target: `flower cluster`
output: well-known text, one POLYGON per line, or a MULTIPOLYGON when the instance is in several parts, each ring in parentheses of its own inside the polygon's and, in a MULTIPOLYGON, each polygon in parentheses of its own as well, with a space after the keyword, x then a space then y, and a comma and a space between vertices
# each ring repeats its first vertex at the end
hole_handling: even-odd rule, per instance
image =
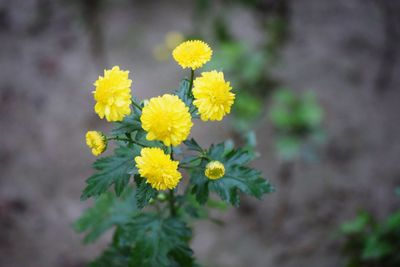
POLYGON ((250 162, 257 157, 252 147, 237 148, 230 142, 224 142, 204 148, 190 135, 195 119, 206 121, 221 121, 230 111, 235 99, 232 88, 222 72, 214 70, 194 73, 211 59, 212 51, 206 43, 195 40, 181 43, 172 51, 172 56, 182 68, 189 68, 190 78, 183 79, 174 93, 167 93, 140 102, 131 95, 131 83, 128 71, 122 70, 117 66, 104 71, 104 76, 99 78, 95 83, 94 99, 96 103, 94 109, 99 117, 115 123, 110 135, 106 135, 98 131, 88 131, 86 135, 86 143, 94 155, 98 156, 106 151, 108 142, 115 141, 115 149, 112 154, 97 159, 92 166, 96 170, 87 180, 81 199, 95 198, 95 204, 82 215, 73 226, 80 232, 86 232, 85 242, 92 242, 113 226, 115 230, 110 247, 90 266, 112 266, 117 265, 169 267, 173 266, 198 267, 189 243, 192 238, 192 232, 188 224, 189 218, 207 217, 206 207, 218 200, 210 198, 211 194, 228 204, 238 206, 240 202, 240 195, 245 194, 261 199, 264 195, 273 191, 273 187, 262 176, 261 172, 249 166, 250 162))
MULTIPOLYGON (((194 80, 194 70, 200 68, 211 59, 212 51, 208 44, 198 40, 182 42, 172 51, 172 56, 182 68, 190 68, 192 72, 189 91, 189 95, 193 98, 192 104, 185 103, 178 95, 168 94, 152 98, 142 106, 133 100, 131 94, 131 86, 132 82, 128 76, 130 71, 125 71, 116 66, 109 70, 104 70, 104 76, 99 78, 95 83, 94 98, 96 102, 95 111, 100 117, 113 122, 123 121, 132 111, 131 104, 139 107, 141 128, 147 133, 145 138, 149 141, 160 141, 166 148, 178 146, 189 137, 193 124, 190 110, 192 106, 203 121, 221 121, 225 115, 229 114, 235 97, 229 82, 225 81, 223 73, 216 71, 204 72, 194 80)), ((175 188, 182 176, 178 170, 179 162, 174 160, 160 148, 144 146, 140 153, 134 160, 139 173, 154 189, 163 190, 175 188)), ((88 146, 92 149, 92 153, 97 156, 105 151, 107 144, 107 138, 99 132, 89 131, 86 136, 88 146)), ((220 179, 225 173, 224 165, 217 161, 212 161, 204 168, 204 174, 210 179, 220 179)))

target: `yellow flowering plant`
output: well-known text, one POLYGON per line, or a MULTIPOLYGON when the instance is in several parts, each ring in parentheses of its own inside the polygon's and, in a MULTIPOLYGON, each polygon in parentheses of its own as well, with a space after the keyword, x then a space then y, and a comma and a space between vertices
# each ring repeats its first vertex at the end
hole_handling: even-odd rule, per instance
POLYGON ((87 179, 81 199, 95 198, 95 203, 73 225, 78 232, 85 232, 84 242, 93 242, 107 230, 114 228, 113 241, 100 257, 92 262, 90 266, 143 267, 198 266, 189 245, 192 235, 189 224, 193 218, 203 218, 207 213, 205 206, 217 198, 227 203, 238 207, 241 194, 246 194, 260 199, 264 195, 273 191, 273 187, 262 176, 261 172, 249 166, 255 155, 245 148, 233 148, 232 142, 224 142, 204 148, 189 135, 195 119, 220 121, 229 113, 235 99, 235 94, 221 71, 202 72, 196 79, 195 70, 201 67, 211 59, 212 51, 208 44, 197 40, 184 42, 177 46, 172 53, 174 58, 181 67, 190 69, 190 78, 183 79, 177 91, 140 102, 130 94, 132 82, 129 78, 129 72, 122 70, 117 66, 105 72, 95 83, 94 99, 96 103, 94 109, 98 116, 116 124, 108 136, 95 130, 86 133, 86 143, 96 157, 106 152, 108 142, 114 141, 116 145, 114 152, 110 155, 97 159, 93 165, 95 173, 87 179))

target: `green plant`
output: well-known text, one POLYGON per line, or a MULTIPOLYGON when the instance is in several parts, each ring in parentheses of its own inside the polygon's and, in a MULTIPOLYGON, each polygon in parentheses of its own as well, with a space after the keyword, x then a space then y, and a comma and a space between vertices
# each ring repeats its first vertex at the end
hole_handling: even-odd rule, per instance
POLYGON ((240 194, 246 194, 260 199, 264 195, 273 191, 273 187, 262 176, 261 172, 248 165, 257 156, 254 151, 255 141, 254 134, 248 134, 246 148, 234 148, 233 142, 227 141, 205 148, 201 147, 196 140, 188 138, 192 124, 192 118, 200 118, 204 120, 219 120, 230 111, 234 96, 228 83, 220 72, 204 72, 195 80, 195 71, 211 58, 211 49, 202 41, 190 41, 179 45, 173 52, 174 58, 183 67, 190 66, 190 79, 183 79, 176 93, 153 98, 148 101, 140 102, 131 97, 131 81, 127 72, 116 66, 109 70, 95 82, 96 89, 94 95, 96 102, 95 111, 100 117, 110 121, 115 121, 115 125, 110 135, 90 130, 86 135, 87 143, 95 156, 106 152, 108 142, 115 141, 116 147, 113 154, 96 160, 93 165, 95 172, 87 181, 81 199, 95 198, 95 204, 84 213, 74 224, 76 231, 85 233, 84 242, 94 242, 106 231, 114 229, 112 242, 99 258, 89 265, 99 267, 127 267, 198 266, 189 245, 193 233, 189 225, 192 219, 209 218, 206 207, 224 209, 226 205, 214 199, 218 196, 223 202, 236 206, 240 205, 240 194))
POLYGON ((312 148, 312 146, 321 144, 324 140, 324 136, 321 125, 323 117, 323 111, 317 102, 314 94, 310 91, 308 91, 299 96, 295 95, 293 91, 286 89, 280 89, 275 92, 272 98, 272 103, 270 111, 270 118, 276 132, 276 148, 281 158, 285 160, 292 160, 300 155, 310 151, 305 148, 312 148))
POLYGON ((400 212, 394 212, 378 223, 372 215, 366 212, 360 212, 356 218, 341 225, 340 232, 345 238, 345 242, 343 246, 343 252, 347 259, 346 267, 391 267, 400 266, 400 212))

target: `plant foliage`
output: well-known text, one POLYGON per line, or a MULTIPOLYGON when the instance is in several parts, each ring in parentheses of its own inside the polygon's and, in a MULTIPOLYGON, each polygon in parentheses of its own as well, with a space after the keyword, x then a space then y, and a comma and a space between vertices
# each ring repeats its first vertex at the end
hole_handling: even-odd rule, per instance
MULTIPOLYGON (((93 242, 109 230, 113 230, 113 239, 109 246, 90 266, 95 267, 156 267, 185 267, 198 266, 189 247, 192 234, 189 222, 195 218, 208 218, 207 208, 216 208, 223 211, 230 204, 236 206, 240 205, 240 195, 244 194, 260 199, 266 194, 272 192, 273 188, 260 172, 249 165, 255 158, 255 134, 250 132, 247 136, 248 144, 245 148, 234 148, 233 142, 229 141, 205 148, 192 138, 186 138, 182 145, 173 147, 156 140, 147 141, 148 133, 143 129, 141 120, 146 108, 146 103, 140 103, 132 98, 131 113, 116 123, 109 136, 97 133, 97 139, 87 141, 89 146, 96 146, 98 142, 106 147, 108 142, 112 140, 116 141, 116 147, 112 154, 98 159, 93 164, 94 174, 88 178, 81 199, 94 198, 94 205, 90 208, 75 222, 74 227, 77 232, 84 233, 84 243, 93 242), (147 173, 155 170, 160 179, 167 179, 171 177, 164 166, 179 168, 172 173, 178 173, 179 190, 174 187, 168 191, 157 191, 142 169, 138 170, 135 163, 137 159, 143 156, 142 151, 156 151, 163 156, 163 165, 154 165, 154 161, 161 158, 151 159, 147 173), (218 161, 224 170, 218 178, 208 178, 205 171, 210 161, 218 161), (182 170, 183 178, 179 177, 182 170), (177 166, 175 159, 179 161, 177 166)), ((184 102, 183 112, 187 112, 186 107, 191 115, 190 119, 199 118, 192 91, 194 70, 191 70, 191 78, 182 80, 175 94, 179 97, 176 101, 184 102)), ((121 86, 128 84, 127 73, 116 67, 107 74, 112 76, 102 79, 102 87, 124 81, 121 86), (113 78, 112 82, 105 80, 113 78)), ((115 113, 111 118, 117 117, 120 106, 114 104, 114 98, 121 97, 117 94, 110 101, 103 102, 112 107, 100 106, 106 110, 113 109, 115 113)), ((155 116, 154 121, 160 125, 159 117, 155 116)), ((102 97, 107 100, 108 94, 103 92, 102 97)), ((168 107, 163 110, 168 112, 175 107, 168 107)), ((116 100, 125 103, 129 100, 124 99, 116 100)), ((209 218, 214 222, 221 223, 216 219, 209 218)), ((126 92, 130 88, 123 88, 126 92)))
POLYGON ((400 266, 400 212, 395 212, 391 214, 382 221, 377 222, 372 215, 366 212, 361 212, 356 218, 343 224, 340 229, 346 240, 343 247, 343 251, 347 258, 347 267, 375 266, 386 267, 400 266))

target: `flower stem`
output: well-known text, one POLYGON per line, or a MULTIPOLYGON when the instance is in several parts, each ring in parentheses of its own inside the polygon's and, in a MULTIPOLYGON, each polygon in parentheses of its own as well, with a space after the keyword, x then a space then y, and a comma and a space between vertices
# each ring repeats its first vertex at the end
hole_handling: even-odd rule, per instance
POLYGON ((143 147, 145 147, 147 146, 131 139, 125 138, 123 138, 115 136, 116 137, 108 137, 107 140, 112 140, 121 141, 130 142, 143 147))
POLYGON ((132 140, 126 139, 128 138, 114 137, 107 137, 107 140, 111 140, 122 141, 130 142, 132 140))
POLYGON ((142 107, 134 101, 132 99, 132 104, 137 108, 140 110, 142 110, 142 107))
POLYGON ((169 202, 170 214, 173 218, 174 217, 176 216, 175 201, 174 190, 170 189, 169 192, 169 202))
POLYGON ((194 78, 194 71, 195 70, 191 69, 190 82, 189 88, 189 92, 190 96, 194 95, 192 93, 193 82, 194 78))

